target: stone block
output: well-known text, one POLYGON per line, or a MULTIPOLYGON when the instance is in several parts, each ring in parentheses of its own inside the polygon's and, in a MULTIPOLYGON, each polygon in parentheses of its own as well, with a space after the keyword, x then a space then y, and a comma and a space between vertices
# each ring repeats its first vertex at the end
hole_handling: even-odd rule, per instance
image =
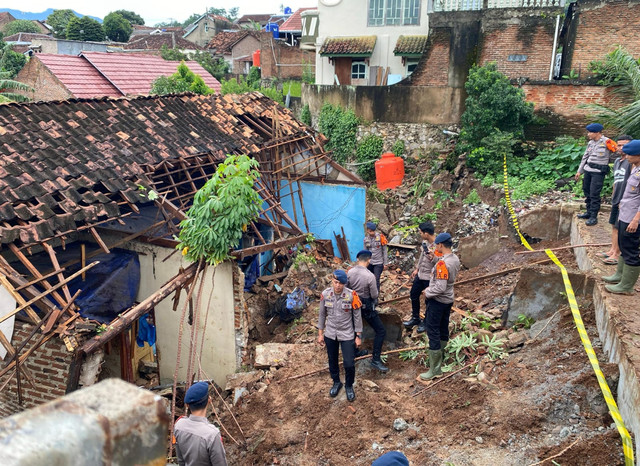
POLYGON ((296 351, 305 345, 278 343, 266 343, 255 347, 255 354, 254 367, 257 369, 267 369, 271 367, 282 367, 286 365, 290 356, 292 351, 296 351))
POLYGON ((225 390, 232 390, 239 387, 245 387, 249 388, 261 379, 263 375, 263 371, 251 371, 249 372, 243 372, 232 374, 227 377, 226 383, 225 390))
POLYGON ((489 257, 497 252, 501 249, 499 228, 492 228, 485 232, 478 234, 460 238, 459 242, 458 251, 461 262, 467 267, 471 268, 475 267, 489 257))

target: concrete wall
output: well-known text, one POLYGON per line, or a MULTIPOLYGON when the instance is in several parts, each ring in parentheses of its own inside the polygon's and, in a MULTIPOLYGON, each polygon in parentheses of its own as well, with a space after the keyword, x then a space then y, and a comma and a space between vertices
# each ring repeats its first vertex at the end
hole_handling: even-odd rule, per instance
POLYGON ((150 392, 116 379, 111 379, 88 388, 75 392, 60 399, 0 421, 0 432, 1 456, 3 466, 107 465, 165 465, 169 420, 166 401, 150 392))
POLYGON ((198 24, 196 29, 184 38, 202 47, 206 47, 210 40, 220 31, 231 28, 231 23, 225 21, 208 19, 202 18, 198 24), (206 22, 207 27, 204 26, 206 22))
POLYGON ((302 85, 302 102, 309 105, 312 114, 317 115, 325 102, 353 109, 358 117, 368 121, 376 121, 392 123, 416 123, 449 124, 458 122, 463 110, 464 99, 463 90, 459 88, 443 87, 411 86, 339 86, 317 85, 302 85))
MULTIPOLYGON (((355 186, 336 184, 325 184, 310 182, 301 182, 305 211, 310 231, 319 239, 332 239, 335 255, 339 255, 333 232, 341 235, 341 228, 344 228, 351 260, 355 260, 356 253, 363 248, 364 234, 366 190, 364 186, 355 186)), ((281 203, 283 207, 293 219, 293 211, 291 203, 291 197, 285 194, 290 192, 288 187, 281 194, 281 203)), ((300 209, 296 193, 296 201, 298 224, 303 225, 302 213, 300 209)))
MULTIPOLYGON (((421 0, 420 20, 418 25, 379 26, 373 27, 368 27, 368 0, 350 0, 341 2, 334 6, 327 6, 318 1, 319 29, 315 48, 319 50, 326 37, 359 36, 377 36, 377 41, 373 53, 370 58, 370 66, 377 66, 390 67, 390 74, 397 74, 406 75, 406 67, 402 62, 402 58, 393 54, 396 43, 400 35, 428 35, 428 30, 427 0, 421 0)), ((316 84, 334 84, 334 67, 327 57, 323 57, 318 54, 316 58, 316 84)))
POLYGON ((41 38, 34 38, 32 41, 32 47, 41 47, 40 53, 71 55, 77 55, 84 51, 107 52, 107 44, 105 43, 88 42, 72 40, 57 39, 53 38, 49 39, 41 38))
POLYGON ((72 93, 46 68, 36 56, 31 58, 17 75, 16 80, 27 84, 36 90, 34 92, 21 91, 19 92, 30 97, 35 101, 66 100, 73 97, 72 93))
POLYGON ((247 74, 246 66, 245 62, 239 61, 237 59, 248 56, 251 57, 253 53, 261 48, 260 40, 252 35, 248 35, 232 47, 232 53, 231 57, 232 63, 231 73, 238 75, 242 75, 247 74))

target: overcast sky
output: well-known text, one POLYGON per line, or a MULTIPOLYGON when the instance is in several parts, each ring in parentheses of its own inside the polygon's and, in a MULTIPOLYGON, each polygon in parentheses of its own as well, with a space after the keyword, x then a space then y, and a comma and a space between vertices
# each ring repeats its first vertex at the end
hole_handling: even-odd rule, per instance
POLYGON ((228 9, 236 6, 240 7, 239 16, 246 14, 276 14, 280 12, 280 5, 289 6, 294 10, 301 7, 311 7, 317 5, 317 0, 294 0, 288 1, 276 0, 188 0, 184 2, 164 0, 111 0, 107 2, 75 0, 27 0, 23 2, 15 0, 11 1, 0 0, 0 7, 16 9, 27 12, 41 12, 48 8, 59 9, 72 9, 81 14, 93 16, 102 18, 111 11, 121 9, 132 10, 144 18, 147 25, 151 25, 172 19, 183 21, 195 12, 203 12, 209 7, 224 8, 228 9))

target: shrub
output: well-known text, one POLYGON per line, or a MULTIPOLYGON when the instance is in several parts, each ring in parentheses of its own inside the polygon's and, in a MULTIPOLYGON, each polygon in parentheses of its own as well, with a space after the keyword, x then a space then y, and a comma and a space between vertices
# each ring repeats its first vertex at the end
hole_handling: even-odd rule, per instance
POLYGON ((252 66, 247 76, 246 81, 249 86, 254 89, 259 89, 261 82, 261 69, 255 66, 252 66))
POLYGON ((473 189, 467 196, 463 201, 466 204, 470 204, 468 205, 475 204, 479 204, 481 203, 481 199, 476 189, 473 189))
POLYGON ((391 152, 398 157, 404 156, 405 152, 405 142, 402 140, 398 140, 396 141, 395 141, 391 149, 391 152))
POLYGON ((309 105, 307 104, 306 103, 302 109, 300 117, 301 121, 308 126, 312 126, 312 119, 309 105))
POLYGON ((576 139, 568 136, 561 136, 556 139, 555 143, 546 145, 534 158, 523 163, 513 167, 513 173, 520 177, 531 177, 556 180, 574 176, 577 171, 582 157, 586 148, 586 144, 583 138, 576 139))
POLYGON ((384 141, 381 137, 373 134, 371 134, 364 137, 357 146, 356 153, 356 160, 360 165, 357 166, 357 173, 363 180, 368 181, 375 179, 375 169, 374 162, 379 159, 382 153, 384 141))
POLYGON ((289 91, 292 97, 301 97, 301 82, 299 81, 295 81, 291 80, 293 81, 288 81, 283 84, 283 88, 282 91, 283 95, 285 95, 289 94, 289 91))
POLYGON ((483 176, 489 174, 499 175, 503 170, 503 162, 505 154, 509 159, 513 154, 513 147, 516 142, 513 134, 509 132, 504 132, 496 130, 481 140, 479 146, 473 149, 467 158, 467 165, 475 170, 478 174, 483 176))
POLYGON ((277 102, 282 105, 285 101, 281 92, 274 88, 270 88, 260 87, 256 88, 252 86, 242 76, 239 79, 233 78, 221 81, 221 95, 232 94, 240 94, 257 91, 277 102))
POLYGON ((319 130, 329 139, 326 149, 333 151, 333 158, 339 163, 343 164, 352 157, 356 146, 356 138, 359 121, 354 112, 350 109, 346 110, 339 106, 334 106, 325 102, 321 110, 318 121, 319 130))

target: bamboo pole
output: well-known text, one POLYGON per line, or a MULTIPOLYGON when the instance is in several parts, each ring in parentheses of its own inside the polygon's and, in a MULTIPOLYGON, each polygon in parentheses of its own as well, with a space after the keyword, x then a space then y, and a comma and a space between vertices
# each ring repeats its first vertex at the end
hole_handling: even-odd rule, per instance
POLYGON ((573 245, 561 247, 546 249, 542 250, 524 251, 515 252, 516 255, 523 255, 527 254, 540 253, 548 251, 556 251, 568 249, 578 248, 587 247, 585 248, 596 247, 600 247, 611 246, 611 242, 607 243, 597 243, 573 245))

